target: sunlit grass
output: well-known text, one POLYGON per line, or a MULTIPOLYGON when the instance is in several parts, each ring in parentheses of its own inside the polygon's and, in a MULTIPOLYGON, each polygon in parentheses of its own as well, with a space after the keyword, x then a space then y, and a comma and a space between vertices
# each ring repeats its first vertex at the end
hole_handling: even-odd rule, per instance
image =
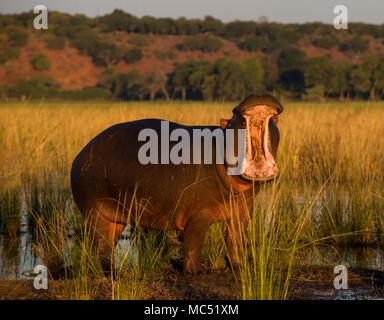
MULTIPOLYGON (((256 198, 252 219, 241 254, 247 263, 236 275, 242 284, 239 299, 283 299, 289 297, 289 280, 292 264, 296 263, 297 254, 302 247, 321 243, 336 246, 358 245, 369 246, 382 239, 384 223, 384 163, 383 159, 384 141, 384 103, 357 102, 353 103, 288 103, 278 120, 281 139, 278 153, 281 175, 277 183, 267 185, 256 198)), ((85 229, 72 200, 69 179, 69 173, 73 159, 86 143, 101 131, 116 123, 145 118, 160 118, 188 125, 218 125, 220 118, 230 118, 233 104, 191 102, 187 103, 136 103, 85 102, 79 103, 45 102, 2 102, 0 106, 0 221, 6 227, 7 237, 16 241, 19 223, 20 193, 25 192, 28 209, 34 218, 30 220, 31 227, 36 231, 36 249, 45 264, 50 265, 52 273, 68 264, 65 275, 68 282, 67 297, 73 299, 92 299, 97 294, 88 279, 104 277, 98 262, 97 253, 92 251, 85 229), (70 250, 65 244, 69 237, 72 243, 70 250)), ((106 275, 112 286, 111 299, 140 299, 143 280, 164 267, 169 259, 170 239, 168 233, 148 232, 137 229, 132 239, 139 254, 133 262, 134 255, 126 255, 124 262, 110 275, 106 275)), ((205 241, 203 251, 203 263, 213 271, 224 267, 226 252, 225 242, 226 228, 224 223, 211 226, 205 241)), ((2 252, 2 261, 14 258, 16 249, 12 246, 2 252)))

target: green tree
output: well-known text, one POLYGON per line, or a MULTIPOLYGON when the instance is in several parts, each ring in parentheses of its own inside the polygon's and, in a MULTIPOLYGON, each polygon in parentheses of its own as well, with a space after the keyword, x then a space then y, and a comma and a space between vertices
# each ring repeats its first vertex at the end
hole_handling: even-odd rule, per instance
POLYGON ((225 25, 225 29, 222 34, 226 37, 231 37, 229 38, 238 37, 248 34, 254 34, 258 26, 256 22, 250 21, 232 21, 234 22, 230 22, 225 25))
POLYGON ((34 69, 38 71, 41 71, 50 69, 51 65, 51 64, 46 55, 44 54, 37 54, 32 58, 30 62, 34 69))
POLYGON ((16 32, 11 32, 11 34, 9 36, 9 40, 11 40, 14 46, 17 47, 24 47, 28 41, 29 37, 28 34, 22 31, 14 31, 16 32))
POLYGON ((142 59, 143 55, 141 49, 135 48, 134 48, 126 51, 123 56, 124 61, 128 64, 131 64, 142 59))
MULTIPOLYGON (((71 38, 71 45, 79 50, 79 54, 88 55, 92 56, 92 55, 96 54, 99 46, 99 41, 97 35, 88 28, 79 28, 76 33, 77 28, 69 28, 66 32, 62 32, 71 38), (72 32, 76 32, 73 35, 72 32)), ((58 35, 62 34, 60 32, 58 35)))
POLYGON ((142 100, 146 92, 145 79, 136 69, 127 73, 121 73, 114 75, 109 71, 104 74, 104 80, 100 84, 110 89, 114 97, 123 100, 131 100, 138 99, 142 100))
POLYGON ((201 23, 201 32, 205 33, 206 32, 211 32, 217 34, 221 34, 224 29, 224 24, 221 22, 222 21, 211 16, 205 16, 204 20, 201 23))
POLYGON ((107 67, 113 64, 117 64, 121 59, 122 55, 121 50, 113 44, 103 43, 99 42, 95 48, 91 53, 93 60, 94 64, 98 66, 105 66, 107 67))
POLYGON ((328 35, 324 36, 315 40, 314 40, 313 44, 318 47, 322 48, 329 49, 338 45, 339 45, 340 41, 339 40, 336 36, 332 35, 328 35))
POLYGON ((302 69, 306 56, 305 52, 304 52, 299 49, 290 47, 282 51, 281 52, 279 56, 278 63, 280 73, 283 73, 285 71, 294 70, 298 70, 302 69))
POLYGON ((215 52, 219 50, 223 47, 223 42, 217 37, 213 35, 209 34, 200 34, 196 35, 185 37, 179 47, 180 50, 185 51, 192 51, 199 50, 205 52, 215 52))
POLYGON ((302 96, 304 100, 311 101, 323 100, 325 94, 325 90, 323 85, 321 84, 319 84, 312 87, 308 88, 307 87, 305 94, 302 96))
POLYGON ((101 75, 101 79, 98 84, 99 87, 105 88, 112 92, 112 88, 113 88, 116 75, 114 73, 114 69, 110 67, 104 69, 101 75))
POLYGON ((220 59, 215 62, 216 86, 216 97, 223 101, 234 101, 239 99, 243 97, 245 93, 245 87, 243 70, 239 62, 236 61, 236 60, 220 59))
POLYGON ((140 33, 154 33, 155 28, 156 30, 156 25, 157 23, 155 18, 150 16, 145 16, 143 17, 137 21, 137 24, 135 30, 140 33))
POLYGON ((312 88, 317 86, 319 88, 323 88, 321 91, 325 93, 329 91, 329 82, 331 78, 332 74, 332 64, 329 58, 325 56, 319 57, 309 59, 305 65, 304 70, 304 74, 305 84, 306 88, 312 88))
POLYGON ((155 97, 158 92, 162 92, 166 99, 167 100, 169 100, 169 95, 167 89, 166 90, 167 79, 166 75, 161 71, 159 69, 148 74, 145 79, 146 87, 148 88, 150 96, 150 100, 153 101, 155 97))
POLYGON ((178 33, 180 34, 189 35, 194 35, 200 32, 200 28, 198 22, 196 21, 189 20, 183 17, 176 20, 176 24, 178 29, 178 33))
POLYGON ((106 31, 115 31, 115 30, 131 32, 135 31, 139 23, 139 19, 136 17, 121 10, 117 9, 116 9, 110 14, 105 15, 99 19, 103 27, 102 28, 106 31))
POLYGON ((251 93, 261 93, 265 90, 264 79, 264 70, 262 65, 258 57, 252 57, 247 59, 242 63, 243 75, 243 79, 244 81, 246 94, 251 93))
POLYGON ((187 88, 188 88, 190 84, 189 82, 189 78, 192 73, 196 67, 197 63, 194 61, 189 61, 179 64, 177 64, 174 70, 172 77, 171 82, 174 87, 174 92, 181 91, 182 95, 182 100, 186 100, 187 88))
POLYGON ((48 76, 43 75, 41 76, 35 77, 29 80, 25 79, 19 79, 14 87, 9 88, 8 93, 8 97, 25 98, 33 98, 54 97, 58 95, 58 84, 54 80, 54 79, 48 76))
POLYGON ((268 91, 272 91, 276 89, 277 83, 279 79, 279 72, 277 60, 278 60, 278 56, 275 54, 267 54, 269 55, 264 55, 262 58, 262 63, 264 71, 265 69, 264 76, 264 80, 268 91))
POLYGON ((0 54, 0 64, 4 64, 7 61, 11 59, 18 58, 20 55, 20 50, 17 48, 11 47, 9 47, 5 49, 5 51, 0 54))
POLYGON ((346 92, 348 94, 352 90, 351 77, 351 73, 353 69, 353 65, 347 61, 340 61, 336 63, 332 63, 330 70, 330 74, 328 79, 326 88, 327 88, 329 94, 339 95, 340 100, 344 100, 346 92))
POLYGON ((326 86, 328 82, 330 77, 332 64, 329 58, 325 56, 319 57, 309 59, 305 65, 304 69, 305 83, 306 87, 311 87, 320 84, 326 86))
POLYGON ((295 48, 289 47, 289 48, 282 50, 278 58, 278 64, 280 76, 279 79, 279 85, 281 85, 283 89, 293 92, 294 96, 298 97, 303 93, 304 89, 304 80, 303 67, 305 62, 306 54, 302 51, 295 48))
POLYGON ((376 99, 377 94, 383 95, 384 91, 384 55, 374 55, 366 58, 362 64, 352 71, 351 75, 351 79, 355 89, 360 91, 369 93, 369 99, 372 100, 376 99))
POLYGON ((300 40, 300 35, 297 33, 291 30, 287 29, 287 27, 281 28, 283 27, 270 27, 267 33, 268 35, 268 39, 273 42, 274 41, 286 41, 290 44, 294 44, 300 40))
POLYGON ((253 51, 260 50, 266 48, 267 42, 265 38, 261 36, 257 36, 257 35, 246 39, 245 41, 240 44, 240 48, 249 51, 253 51))
POLYGON ((197 61, 192 73, 191 73, 188 79, 191 90, 197 98, 207 100, 213 100, 216 88, 216 76, 213 74, 214 70, 214 66, 211 62, 207 61, 197 61))
POLYGON ((350 50, 354 52, 355 53, 362 53, 366 51, 368 49, 369 45, 369 40, 366 39, 358 36, 357 36, 353 38, 346 43, 348 50, 350 50))
POLYGON ((305 88, 305 84, 304 75, 302 71, 297 69, 293 69, 293 70, 284 71, 280 76, 279 81, 279 88, 281 88, 285 90, 290 91, 294 97, 298 98, 299 97, 303 94, 305 88))
POLYGON ((278 53, 287 49, 290 48, 290 43, 286 40, 282 39, 282 40, 268 42, 266 46, 263 50, 264 51, 267 53, 271 54, 272 53, 278 53))
POLYGON ((212 101, 215 97, 218 80, 218 76, 215 74, 210 74, 206 76, 205 76, 203 81, 202 88, 202 96, 204 100, 212 101))

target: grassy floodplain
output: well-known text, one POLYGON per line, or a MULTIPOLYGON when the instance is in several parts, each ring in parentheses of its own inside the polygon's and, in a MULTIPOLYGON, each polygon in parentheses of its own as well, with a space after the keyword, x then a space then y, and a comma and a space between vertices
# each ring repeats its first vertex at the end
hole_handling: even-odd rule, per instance
MULTIPOLYGON (((290 274, 300 260, 302 250, 309 247, 326 246, 341 248, 348 246, 373 246, 382 240, 384 224, 384 103, 357 102, 297 103, 286 103, 278 124, 281 136, 278 157, 281 173, 279 180, 265 186, 257 197, 252 220, 243 249, 239 254, 246 264, 235 276, 239 284, 238 299, 284 299, 290 297, 290 274)), ((86 230, 72 199, 69 180, 70 167, 75 156, 90 139, 112 124, 144 118, 160 118, 189 125, 218 125, 220 118, 230 118, 235 103, 171 102, 128 102, 1 102, 0 107, 0 221, 6 241, 3 246, 2 257, 3 264, 17 256, 20 216, 23 198, 28 212, 34 250, 49 268, 51 277, 61 273, 66 283, 66 299, 92 299, 96 294, 91 282, 105 277, 97 261, 97 255, 91 248, 86 230)), ((175 232, 144 232, 137 228, 131 235, 131 242, 138 245, 138 252, 134 254, 123 253, 113 274, 107 275, 111 288, 111 299, 140 299, 142 282, 167 267, 172 251, 175 232)), ((203 262, 213 272, 225 266, 225 223, 212 226, 207 236, 203 250, 203 262)))

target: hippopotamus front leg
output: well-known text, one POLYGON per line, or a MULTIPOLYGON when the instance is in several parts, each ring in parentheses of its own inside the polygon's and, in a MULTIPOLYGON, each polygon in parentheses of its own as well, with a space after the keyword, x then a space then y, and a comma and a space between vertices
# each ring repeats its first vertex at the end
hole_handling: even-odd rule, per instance
POLYGON ((202 245, 204 241, 205 235, 210 226, 214 221, 214 217, 209 210, 204 210, 199 213, 192 216, 187 220, 185 228, 183 240, 184 258, 184 273, 197 274, 202 272, 201 259, 201 251, 202 245))

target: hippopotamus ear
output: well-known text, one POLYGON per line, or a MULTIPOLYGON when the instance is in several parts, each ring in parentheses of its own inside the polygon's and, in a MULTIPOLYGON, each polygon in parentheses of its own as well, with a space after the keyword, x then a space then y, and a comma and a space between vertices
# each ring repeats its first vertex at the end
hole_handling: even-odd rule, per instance
POLYGON ((226 119, 220 119, 220 126, 223 130, 224 129, 227 127, 230 120, 226 119))
POLYGON ((278 124, 278 116, 274 116, 273 119, 276 124, 278 124))

